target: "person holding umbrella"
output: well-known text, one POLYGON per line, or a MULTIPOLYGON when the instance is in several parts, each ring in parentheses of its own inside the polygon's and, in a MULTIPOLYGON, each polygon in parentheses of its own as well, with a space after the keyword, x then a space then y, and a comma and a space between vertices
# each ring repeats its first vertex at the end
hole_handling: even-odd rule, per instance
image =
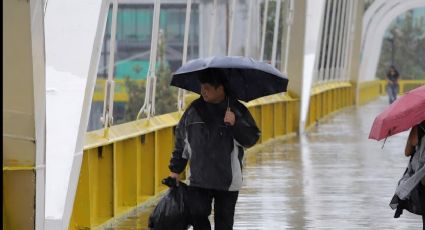
POLYGON ((397 218, 401 215, 404 209, 408 210, 408 211, 422 216, 423 224, 423 229, 425 229, 425 120, 411 128, 405 147, 405 155, 411 158, 408 164, 408 166, 403 176, 399 182, 395 194, 390 203, 390 207, 396 210, 394 217, 397 218))
POLYGON ((211 213, 211 204, 214 198, 214 217, 216 229, 232 229, 236 202, 238 197, 238 192, 242 185, 242 166, 243 148, 248 148, 255 144, 259 138, 260 132, 247 108, 242 104, 227 94, 224 79, 219 76, 214 76, 210 70, 199 78, 201 89, 201 97, 195 100, 186 110, 175 130, 176 138, 175 146, 169 166, 171 172, 170 176, 179 180, 179 174, 184 170, 190 158, 190 184, 188 188, 189 208, 194 229, 211 229, 208 217, 211 213))
POLYGON ((188 179, 188 201, 192 224, 195 230, 212 229, 208 217, 211 213, 214 199, 214 224, 216 230, 227 230, 233 228, 235 208, 239 193, 242 186, 242 163, 245 149, 254 145, 260 137, 260 131, 248 109, 238 100, 249 101, 264 96, 286 91, 288 80, 275 68, 268 64, 256 61, 250 58, 225 56, 223 57, 212 57, 193 60, 180 67, 173 75, 171 85, 176 86, 200 94, 200 97, 192 102, 185 111, 175 129, 175 145, 169 165, 170 176, 178 181, 180 173, 184 171, 187 164, 190 165, 188 179))
POLYGON ((390 207, 396 210, 393 218, 399 218, 405 208, 408 211, 422 216, 423 222, 423 229, 425 230, 425 178, 425 88, 425 84, 408 92, 400 98, 396 100, 382 111, 375 119, 372 125, 369 135, 369 139, 381 140, 404 131, 411 129, 405 148, 405 155, 410 156, 410 160, 406 169, 402 177, 399 181, 395 193, 390 202, 390 207))

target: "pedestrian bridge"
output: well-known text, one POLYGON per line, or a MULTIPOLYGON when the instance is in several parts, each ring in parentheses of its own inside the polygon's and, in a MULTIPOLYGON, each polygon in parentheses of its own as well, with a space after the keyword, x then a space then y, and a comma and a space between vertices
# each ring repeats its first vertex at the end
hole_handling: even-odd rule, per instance
MULTIPOLYGON (((245 159, 244 184, 236 209, 235 229, 412 229, 420 227, 420 218, 407 214, 396 220, 387 204, 408 160, 402 155, 406 133, 389 138, 385 144, 367 139, 369 129, 375 115, 386 106, 385 89, 386 82, 377 77, 376 71, 383 35, 390 22, 406 10, 425 6, 422 0, 376 0, 364 12, 365 1, 361 0, 257 0, 253 1, 183 0, 170 1, 76 0, 67 2, 36 0, 26 1, 4 0, 3 101, 3 229, 146 229, 146 219, 153 206, 167 189, 160 181, 169 175, 168 163, 173 146, 174 128, 186 107, 197 95, 168 87, 167 80, 176 67, 194 58, 221 55, 249 56, 269 63, 289 76, 288 92, 260 98, 246 104, 262 133, 259 142, 248 151, 245 159)), ((400 95, 425 83, 410 76, 400 76, 400 95)))
MULTIPOLYGON (((382 149, 382 142, 369 140, 368 136, 374 117, 382 111, 388 104, 386 97, 381 97, 361 107, 350 106, 333 113, 318 122, 305 135, 287 135, 268 141, 249 150, 245 155, 244 185, 240 193, 236 209, 234 229, 420 229, 422 225, 422 217, 406 212, 398 219, 393 219, 394 212, 389 206, 396 184, 404 171, 409 158, 404 157, 404 147, 408 132, 388 138, 382 149)), ((155 205, 147 204, 128 213, 127 216, 109 224, 105 229, 146 229, 148 218, 155 205)))

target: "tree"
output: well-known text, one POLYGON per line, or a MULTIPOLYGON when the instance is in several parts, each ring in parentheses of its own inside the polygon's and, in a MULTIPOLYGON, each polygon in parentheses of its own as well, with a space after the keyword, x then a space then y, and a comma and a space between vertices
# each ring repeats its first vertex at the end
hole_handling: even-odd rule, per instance
POLYGON ((133 80, 131 80, 128 76, 126 77, 125 78, 125 84, 129 100, 126 105, 125 114, 125 121, 131 121, 135 120, 140 109, 143 105, 145 96, 146 88, 146 81, 144 80, 139 81, 133 80))
POLYGON ((378 63, 377 77, 381 79, 385 79, 386 73, 392 61, 392 54, 394 57, 394 64, 400 73, 401 79, 425 79, 425 31, 424 26, 425 24, 423 19, 415 23, 413 19, 413 11, 409 10, 405 15, 404 19, 401 20, 399 24, 392 24, 389 29, 390 36, 386 38, 383 42, 379 64, 378 63))
MULTIPOLYGON (((156 114, 163 114, 175 111, 177 110, 177 89, 174 87, 170 87, 171 77, 171 71, 169 66, 165 59, 165 41, 164 34, 161 29, 160 33, 158 45, 158 56, 156 72, 157 80, 156 85, 155 104, 155 110, 156 114)), ((130 121, 135 120, 140 109, 143 105, 145 97, 146 87, 146 80, 139 81, 133 80, 126 76, 125 81, 126 89, 128 94, 129 100, 126 106, 125 117, 125 121, 130 121)))
POLYGON ((156 114, 163 114, 172 112, 177 110, 177 91, 176 87, 170 87, 171 78, 172 76, 170 68, 165 58, 165 53, 166 43, 164 34, 161 29, 159 36, 158 53, 158 63, 159 65, 157 71, 157 79, 155 100, 156 106, 155 108, 156 114))

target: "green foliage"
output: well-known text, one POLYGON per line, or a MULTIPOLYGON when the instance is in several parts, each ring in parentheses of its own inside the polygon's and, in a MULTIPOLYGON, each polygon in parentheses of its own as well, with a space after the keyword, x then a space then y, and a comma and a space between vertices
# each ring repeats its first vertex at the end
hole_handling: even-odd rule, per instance
POLYGON ((146 85, 146 81, 144 80, 131 80, 128 76, 126 77, 125 78, 125 84, 129 99, 128 103, 126 105, 125 112, 125 116, 124 120, 127 121, 132 121, 136 119, 138 111, 139 111, 142 106, 144 102, 146 85))
MULTIPOLYGON (((172 77, 170 68, 168 64, 165 59, 165 40, 163 34, 161 32, 158 47, 158 58, 157 63, 158 67, 156 72, 157 80, 156 84, 155 107, 155 113, 159 115, 175 111, 177 110, 177 89, 170 86, 171 78, 172 77)), ((129 100, 126 106, 125 117, 125 121, 130 121, 135 120, 140 109, 143 105, 145 97, 146 87, 146 80, 132 80, 128 77, 125 77, 125 83, 126 87, 129 98, 129 100)))
POLYGON ((380 59, 377 72, 377 77, 381 79, 385 79, 386 74, 392 61, 392 55, 394 55, 394 64, 400 74, 401 79, 425 79, 425 23, 422 21, 418 23, 414 23, 412 13, 412 11, 408 11, 399 25, 392 25, 389 30, 390 36, 389 38, 384 39, 382 47, 380 59))
POLYGON ((160 63, 160 67, 157 76, 156 95, 155 100, 156 106, 155 111, 156 109, 156 114, 163 114, 175 111, 177 110, 177 88, 170 86, 171 78, 171 72, 169 68, 162 63, 160 63))
POLYGON ((155 109, 156 114, 163 114, 175 111, 177 110, 177 87, 170 87, 171 78, 172 76, 170 68, 165 59, 165 48, 166 48, 164 36, 162 32, 160 35, 158 51, 159 61, 159 67, 157 71, 157 79, 155 101, 156 104, 155 109))

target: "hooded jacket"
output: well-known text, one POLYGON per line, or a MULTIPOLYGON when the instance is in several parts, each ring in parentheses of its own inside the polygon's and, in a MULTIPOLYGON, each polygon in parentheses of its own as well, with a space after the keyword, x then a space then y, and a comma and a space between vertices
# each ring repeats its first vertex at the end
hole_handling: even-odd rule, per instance
POLYGON ((399 181, 397 186, 396 191, 390 203, 390 207, 396 210, 394 217, 397 218, 402 214, 403 208, 413 213, 420 215, 425 215, 425 195, 422 190, 425 185, 424 180, 425 182, 425 120, 418 127, 418 145, 415 146, 415 152, 411 156, 408 166, 405 171, 402 177, 399 181))
POLYGON ((244 153, 244 149, 252 146, 259 140, 260 132, 247 108, 237 100, 227 98, 222 102, 217 104, 207 103, 201 97, 197 99, 186 109, 175 130, 175 145, 169 167, 172 172, 177 173, 181 173, 189 161, 190 167, 189 185, 209 189, 232 191, 238 191, 242 185, 242 161, 244 153), (232 127, 224 124, 224 117, 228 105, 235 116, 235 123, 232 127))

